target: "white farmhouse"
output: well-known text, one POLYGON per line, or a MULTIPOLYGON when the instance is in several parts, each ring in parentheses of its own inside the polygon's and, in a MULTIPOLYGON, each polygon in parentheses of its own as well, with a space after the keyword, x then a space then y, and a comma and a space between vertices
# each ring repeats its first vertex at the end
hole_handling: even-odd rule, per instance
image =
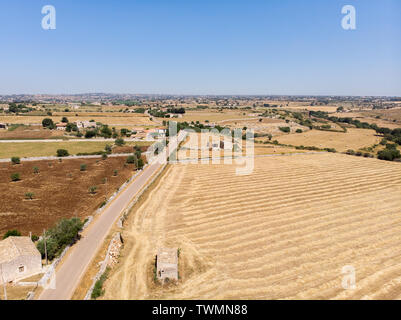
POLYGON ((7 239, 0 241, 0 285, 4 282, 11 282, 19 280, 38 274, 42 272, 42 264, 41 255, 29 237, 8 237, 7 239))

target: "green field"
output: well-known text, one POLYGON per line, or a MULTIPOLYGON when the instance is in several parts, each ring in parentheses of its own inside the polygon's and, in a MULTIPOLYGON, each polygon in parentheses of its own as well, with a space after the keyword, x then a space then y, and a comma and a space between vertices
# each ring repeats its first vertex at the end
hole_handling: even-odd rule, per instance
MULTIPOLYGON (((41 142, 7 143, 0 143, 0 158, 2 159, 14 157, 22 157, 20 158, 29 157, 56 156, 57 149, 67 149, 70 155, 75 155, 79 153, 90 153, 104 150, 104 149, 107 144, 112 145, 112 142, 93 142, 83 141, 77 142, 41 142)), ((132 145, 147 146, 151 144, 150 142, 127 142, 126 145, 132 145)))

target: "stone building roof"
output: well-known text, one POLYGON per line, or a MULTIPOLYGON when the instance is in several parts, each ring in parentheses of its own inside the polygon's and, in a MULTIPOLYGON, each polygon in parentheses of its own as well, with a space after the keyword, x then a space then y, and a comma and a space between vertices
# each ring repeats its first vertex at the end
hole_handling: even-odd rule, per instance
POLYGON ((0 241, 0 264, 3 263, 9 262, 15 259, 20 256, 25 256, 27 255, 34 256, 41 255, 37 249, 34 244, 29 237, 8 237, 7 239, 0 241))
POLYGON ((161 248, 158 250, 157 257, 157 262, 160 264, 176 264, 178 263, 177 248, 161 248))

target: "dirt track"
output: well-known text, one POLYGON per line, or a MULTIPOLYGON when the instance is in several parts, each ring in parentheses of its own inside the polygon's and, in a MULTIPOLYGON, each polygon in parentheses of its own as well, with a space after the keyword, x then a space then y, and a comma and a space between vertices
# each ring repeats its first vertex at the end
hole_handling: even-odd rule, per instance
POLYGON ((401 232, 401 165, 372 159, 364 159, 336 154, 316 154, 255 159, 255 172, 250 176, 236 176, 232 165, 174 165, 142 205, 134 210, 124 231, 125 245, 121 261, 106 283, 105 299, 145 299, 158 298, 181 299, 334 299, 363 298, 390 299, 401 298, 401 232), (181 247, 180 284, 166 288, 154 285, 152 277, 152 264, 157 247, 163 245, 181 247), (356 290, 344 290, 341 285, 342 267, 352 265, 356 270, 356 290))

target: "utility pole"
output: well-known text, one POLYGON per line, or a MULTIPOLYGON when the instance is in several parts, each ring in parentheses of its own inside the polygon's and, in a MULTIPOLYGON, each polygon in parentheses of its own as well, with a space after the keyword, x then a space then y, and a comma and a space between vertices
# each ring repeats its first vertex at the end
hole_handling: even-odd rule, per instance
POLYGON ((4 300, 7 300, 7 292, 6 285, 3 274, 3 268, 1 264, 1 273, 3 285, 4 295, 4 300))
POLYGON ((45 232, 45 228, 43 231, 44 243, 45 255, 46 263, 46 267, 48 264, 47 249, 47 242, 45 232))

